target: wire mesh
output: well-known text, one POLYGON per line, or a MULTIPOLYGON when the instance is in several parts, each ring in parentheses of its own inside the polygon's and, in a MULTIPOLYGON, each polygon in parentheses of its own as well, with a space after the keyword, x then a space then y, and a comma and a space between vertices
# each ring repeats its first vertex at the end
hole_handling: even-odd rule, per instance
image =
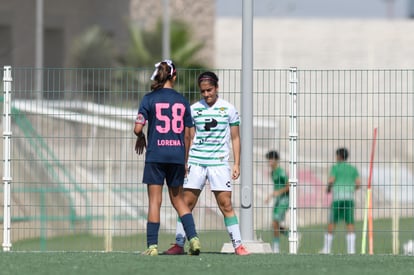
MULTIPOLYGON (((106 250, 110 236, 112 249, 120 251, 141 250, 145 247, 146 216, 148 203, 146 189, 142 181, 144 158, 135 154, 133 129, 136 112, 143 95, 149 91, 149 78, 153 69, 111 68, 105 69, 53 68, 12 68, 13 77, 12 108, 12 234, 13 250, 72 251, 106 250), (36 91, 35 77, 39 70, 43 77, 43 91, 36 91)), ((363 185, 355 194, 356 240, 358 253, 361 240, 373 129, 378 127, 378 135, 372 181, 375 253, 393 253, 392 239, 397 238, 400 253, 403 244, 414 237, 413 201, 414 197, 413 180, 414 70, 298 70, 298 100, 297 219, 302 238, 298 253, 317 253, 322 246, 328 220, 331 198, 325 191, 330 167, 335 163, 335 149, 346 146, 350 152, 349 161, 359 170, 363 185)), ((253 161, 253 177, 254 231, 257 238, 266 242, 273 241, 272 217, 273 205, 264 201, 273 190, 269 166, 264 154, 270 150, 279 150, 282 167, 289 172, 289 69, 253 70, 253 125, 247 125, 254 133, 254 153, 251 157, 253 161)), ((195 222, 206 252, 219 250, 222 244, 229 241, 222 216, 212 193, 207 184, 194 211, 195 222)), ((241 107, 241 70, 215 69, 219 79, 219 96, 233 103, 240 112, 243 122, 243 111, 241 107)), ((161 248, 168 248, 169 243, 174 242, 176 214, 164 190, 161 225, 161 248)), ((200 99, 196 81, 199 70, 179 70, 177 88, 192 102, 200 99)), ((339 223, 334 234, 333 253, 346 253, 345 224, 339 223)), ((233 204, 237 214, 240 210, 240 180, 233 184, 233 204)), ((288 238, 281 237, 281 252, 288 252, 288 238)), ((290 215, 288 211, 285 224, 289 225, 290 215)))

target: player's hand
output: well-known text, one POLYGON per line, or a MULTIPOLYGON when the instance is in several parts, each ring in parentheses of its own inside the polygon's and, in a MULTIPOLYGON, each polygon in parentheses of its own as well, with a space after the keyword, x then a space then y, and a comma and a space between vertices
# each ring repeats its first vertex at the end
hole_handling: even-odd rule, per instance
POLYGON ((330 193, 332 188, 332 184, 328 184, 327 188, 326 189, 327 194, 329 194, 330 193))
POLYGON ((189 173, 191 166, 190 167, 186 161, 185 168, 185 177, 187 177, 189 173))
POLYGON ((235 180, 239 178, 240 174, 240 169, 239 165, 234 164, 233 166, 232 173, 232 179, 235 180))
POLYGON ((135 150, 138 155, 140 155, 144 152, 144 148, 146 148, 146 141, 145 134, 142 133, 137 139, 135 145, 135 150))
POLYGON ((283 190, 279 189, 280 190, 275 190, 273 193, 273 197, 277 198, 278 197, 282 195, 283 194, 283 190))

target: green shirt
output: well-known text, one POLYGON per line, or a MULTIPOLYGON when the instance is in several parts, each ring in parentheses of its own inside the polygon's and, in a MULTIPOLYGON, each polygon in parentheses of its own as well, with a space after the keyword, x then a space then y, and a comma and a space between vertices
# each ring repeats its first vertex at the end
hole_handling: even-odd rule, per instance
MULTIPOLYGON (((272 171, 271 175, 274 185, 274 190, 278 190, 284 188, 285 188, 286 185, 288 181, 288 178, 285 171, 282 168, 278 167, 276 169, 272 171)), ((287 196, 288 198, 289 193, 287 192, 285 193, 284 193, 279 197, 287 196)))
POLYGON ((350 164, 346 162, 338 162, 330 169, 330 176, 335 178, 333 185, 333 201, 344 200, 354 200, 355 185, 355 181, 359 176, 358 170, 350 164))

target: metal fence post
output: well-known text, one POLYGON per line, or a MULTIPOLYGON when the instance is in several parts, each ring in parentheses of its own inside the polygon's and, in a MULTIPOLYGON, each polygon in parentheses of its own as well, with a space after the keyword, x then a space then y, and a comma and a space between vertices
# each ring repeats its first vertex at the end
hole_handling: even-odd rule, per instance
POLYGON ((3 227, 3 251, 10 251, 11 247, 10 233, 11 223, 10 210, 11 206, 10 193, 10 187, 12 179, 11 174, 10 166, 11 162, 10 157, 11 146, 10 142, 12 134, 11 131, 11 99, 10 99, 12 79, 11 74, 11 66, 4 66, 3 85, 4 100, 3 117, 3 149, 4 155, 3 159, 4 165, 3 179, 4 187, 4 204, 3 227))
POLYGON ((290 220, 289 245, 289 252, 292 254, 297 254, 298 235, 297 232, 297 184, 298 180, 297 179, 297 139, 298 135, 297 130, 297 82, 298 84, 297 75, 297 68, 290 68, 290 79, 289 83, 290 91, 289 90, 290 98, 290 107, 291 111, 290 118, 290 130, 289 134, 290 154, 290 159, 289 164, 290 168, 289 179, 289 194, 290 220))

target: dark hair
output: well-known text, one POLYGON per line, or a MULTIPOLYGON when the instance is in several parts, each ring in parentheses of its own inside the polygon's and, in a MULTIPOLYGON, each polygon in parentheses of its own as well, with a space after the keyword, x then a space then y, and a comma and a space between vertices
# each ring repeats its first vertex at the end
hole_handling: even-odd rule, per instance
POLYGON ((168 61, 168 63, 165 59, 164 61, 160 62, 158 66, 156 67, 156 71, 153 79, 153 83, 151 85, 151 90, 153 91, 162 88, 166 82, 168 80, 172 79, 176 74, 176 68, 174 64, 170 61, 168 61))
POLYGON ((198 78, 198 84, 199 86, 201 82, 206 81, 211 82, 209 83, 216 87, 218 86, 218 82, 219 80, 217 76, 214 72, 208 71, 201 73, 198 78))
POLYGON ((279 154, 278 152, 273 150, 274 151, 270 151, 266 154, 266 158, 269 160, 271 159, 275 160, 279 160, 279 154))
POLYGON ((344 160, 348 160, 347 159, 349 155, 348 150, 345 148, 338 148, 336 151, 336 155, 340 157, 344 160))

